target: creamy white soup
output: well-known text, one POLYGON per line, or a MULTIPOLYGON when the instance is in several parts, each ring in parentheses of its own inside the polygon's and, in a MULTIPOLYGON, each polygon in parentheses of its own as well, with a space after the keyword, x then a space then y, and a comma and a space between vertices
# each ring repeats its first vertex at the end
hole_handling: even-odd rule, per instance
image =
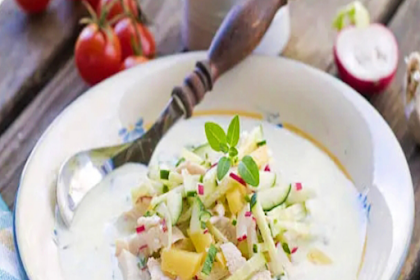
POLYGON ((76 212, 72 226, 67 230, 57 217, 56 237, 64 279, 97 280, 174 279, 234 279, 356 280, 362 259, 366 229, 366 219, 355 187, 330 157, 309 141, 288 130, 260 120, 240 118, 240 136, 235 146, 235 133, 228 133, 231 117, 195 117, 180 122, 169 131, 159 144, 149 167, 138 164, 127 164, 110 175, 87 195, 76 212), (227 140, 219 139, 216 128, 216 140, 206 137, 205 122, 218 123, 227 135, 227 140), (215 144, 222 144, 222 151, 215 151, 215 144), (227 161, 219 161, 223 156, 227 161))

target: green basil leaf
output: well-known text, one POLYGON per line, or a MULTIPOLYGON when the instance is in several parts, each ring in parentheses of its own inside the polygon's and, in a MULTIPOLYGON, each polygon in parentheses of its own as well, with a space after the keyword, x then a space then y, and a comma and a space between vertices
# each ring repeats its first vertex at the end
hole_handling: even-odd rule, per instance
POLYGON ((227 153, 229 152, 229 148, 227 144, 223 143, 220 144, 220 149, 223 153, 227 153))
POLYGON ((218 124, 211 122, 207 122, 205 125, 205 132, 208 142, 212 149, 216 151, 220 151, 220 145, 222 144, 226 144, 226 135, 222 127, 221 128, 218 124))
POLYGON ((222 157, 219 161, 217 167, 217 178, 220 182, 228 172, 230 168, 231 164, 229 159, 226 157, 222 157))
POLYGON ((232 120, 229 126, 227 134, 227 140, 228 144, 232 147, 235 147, 238 143, 239 142, 240 126, 239 116, 237 114, 232 120))
POLYGON ((239 174, 247 184, 256 187, 259 185, 259 170, 257 165, 251 156, 248 155, 243 158, 239 164, 238 169, 239 174))
POLYGON ((238 151, 235 147, 231 147, 229 151, 229 155, 232 159, 233 158, 238 155, 238 151))

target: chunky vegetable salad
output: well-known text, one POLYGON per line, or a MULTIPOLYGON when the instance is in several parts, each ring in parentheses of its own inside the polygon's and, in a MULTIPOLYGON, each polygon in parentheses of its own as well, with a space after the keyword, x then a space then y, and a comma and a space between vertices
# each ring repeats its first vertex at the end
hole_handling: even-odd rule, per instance
MULTIPOLYGON (((205 124, 205 131, 208 142, 192 149, 184 149, 177 163, 173 166, 163 165, 151 167, 143 184, 132 191, 133 209, 125 214, 126 220, 133 220, 132 235, 116 242, 116 253, 123 276, 125 280, 140 279, 213 279, 243 280, 248 279, 286 279, 293 268, 291 258, 299 249, 299 244, 308 244, 312 238, 310 219, 305 203, 314 196, 313 192, 300 182, 285 183, 281 176, 270 169, 270 152, 261 127, 257 127, 249 133, 240 133, 240 121, 237 115, 231 122, 226 133, 218 124, 210 122, 205 124)), ((320 250, 312 250, 307 255, 307 259, 315 263, 329 264, 333 261, 320 250)))

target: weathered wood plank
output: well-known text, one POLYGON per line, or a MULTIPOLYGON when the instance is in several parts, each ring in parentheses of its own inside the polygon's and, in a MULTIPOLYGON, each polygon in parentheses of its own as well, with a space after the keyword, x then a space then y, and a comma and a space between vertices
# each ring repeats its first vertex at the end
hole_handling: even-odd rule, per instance
MULTIPOLYGON (((292 30, 291 39, 284 52, 285 56, 301 61, 326 71, 333 63, 332 50, 335 38, 335 33, 332 27, 332 21, 338 9, 342 6, 347 4, 352 1, 344 0, 325 0, 321 3, 316 0, 306 0, 302 1, 290 1, 291 25, 292 30)), ((362 0, 366 5, 370 12, 373 21, 386 21, 395 9, 403 0, 362 0)))
POLYGON ((0 138, 0 177, 2 178, 0 184, 0 191, 7 205, 13 206, 16 193, 21 172, 25 162, 29 154, 39 138, 44 131, 57 115, 72 101, 88 88, 80 78, 74 66, 73 59, 70 59, 65 65, 50 82, 37 96, 0 138))
POLYGON ((20 10, 14 0, 4 0, 0 6, 0 132, 4 130, 13 119, 30 101, 48 80, 52 77, 62 64, 70 56, 78 27, 78 21, 84 10, 79 1, 61 0, 51 1, 49 8, 45 13, 35 16, 28 16, 20 10))

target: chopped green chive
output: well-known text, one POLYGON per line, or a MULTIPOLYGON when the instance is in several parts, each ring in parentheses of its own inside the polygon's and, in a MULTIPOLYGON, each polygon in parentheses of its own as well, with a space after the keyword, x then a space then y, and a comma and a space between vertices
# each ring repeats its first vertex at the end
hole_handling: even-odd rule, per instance
POLYGON ((187 197, 193 197, 198 193, 195 191, 191 191, 187 192, 187 197))
POLYGON ((259 147, 266 145, 266 140, 265 140, 258 142, 257 145, 259 147))
POLYGON ((244 196, 245 201, 249 203, 250 201, 251 203, 251 198, 247 195, 244 196))
POLYGON ((183 162, 187 160, 183 157, 179 159, 175 165, 175 167, 177 167, 183 162))
POLYGON ((232 225, 235 226, 237 225, 237 220, 235 219, 233 220, 232 221, 232 225))
POLYGON ((169 192, 169 187, 167 185, 163 185, 163 193, 165 193, 169 192))
POLYGON ((161 170, 160 171, 160 178, 166 180, 168 180, 170 172, 171 171, 163 169, 161 170))
POLYGON ((152 216, 152 212, 148 210, 147 212, 146 210, 146 214, 145 212, 144 217, 148 217, 152 216))
POLYGON ((253 244, 253 253, 258 253, 258 248, 257 244, 253 244))
POLYGON ((199 182, 202 183, 203 183, 203 180, 204 176, 202 175, 200 175, 199 182))
POLYGON ((284 249, 285 253, 289 254, 290 255, 291 253, 290 249, 287 243, 282 243, 283 251, 284 249))

